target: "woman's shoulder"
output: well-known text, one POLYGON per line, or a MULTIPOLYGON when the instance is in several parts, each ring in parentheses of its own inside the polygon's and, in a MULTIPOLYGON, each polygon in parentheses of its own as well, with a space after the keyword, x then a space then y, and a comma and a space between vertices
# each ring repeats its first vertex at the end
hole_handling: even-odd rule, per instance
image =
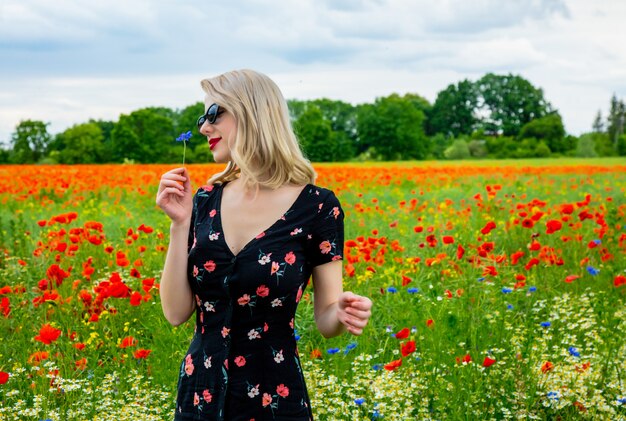
POLYGON ((317 203, 321 209, 321 205, 330 205, 337 206, 339 205, 339 201, 333 190, 313 184, 309 184, 305 187, 304 191, 307 195, 310 201, 317 203))
POLYGON ((215 196, 215 195, 221 188, 223 184, 217 183, 215 184, 208 184, 200 186, 195 193, 194 198, 198 203, 203 203, 207 201, 211 198, 215 196))

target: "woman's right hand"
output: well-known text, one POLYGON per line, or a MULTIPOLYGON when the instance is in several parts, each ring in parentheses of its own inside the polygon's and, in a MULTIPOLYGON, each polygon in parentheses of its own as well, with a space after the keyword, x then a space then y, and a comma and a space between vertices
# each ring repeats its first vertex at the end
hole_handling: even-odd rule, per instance
POLYGON ((169 216, 173 223, 183 223, 191 221, 193 195, 189 175, 186 168, 181 167, 168 171, 162 175, 159 186, 156 199, 156 204, 169 216), (182 186, 179 182, 182 182, 182 186))

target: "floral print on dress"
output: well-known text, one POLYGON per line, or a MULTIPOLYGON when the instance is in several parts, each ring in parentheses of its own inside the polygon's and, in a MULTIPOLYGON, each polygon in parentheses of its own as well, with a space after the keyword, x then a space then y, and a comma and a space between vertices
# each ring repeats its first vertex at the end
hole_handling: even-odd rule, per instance
POLYGON ((225 242, 220 209, 224 184, 200 188, 194 197, 188 244, 187 272, 196 307, 196 324, 191 342, 181 361, 175 416, 175 420, 306 420, 312 420, 308 394, 300 363, 294 326, 296 309, 304 294, 314 267, 343 258, 343 214, 339 202, 332 191, 308 184, 289 208, 270 227, 264 227, 235 257, 225 242))

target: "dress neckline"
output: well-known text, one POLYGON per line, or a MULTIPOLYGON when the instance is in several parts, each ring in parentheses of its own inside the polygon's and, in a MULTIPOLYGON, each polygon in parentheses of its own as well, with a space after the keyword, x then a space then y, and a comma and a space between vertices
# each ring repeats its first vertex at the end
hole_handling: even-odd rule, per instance
POLYGON ((226 240, 226 236, 221 216, 222 212, 221 208, 223 191, 225 186, 229 182, 223 182, 220 186, 217 196, 217 201, 216 206, 218 223, 222 233, 222 240, 225 247, 232 257, 236 258, 251 245, 261 238, 263 238, 262 233, 266 233, 271 230, 289 213, 294 210, 294 208, 305 194, 305 192, 313 185, 309 183, 304 186, 290 206, 281 216, 268 227, 261 231, 244 245, 235 255, 226 240))

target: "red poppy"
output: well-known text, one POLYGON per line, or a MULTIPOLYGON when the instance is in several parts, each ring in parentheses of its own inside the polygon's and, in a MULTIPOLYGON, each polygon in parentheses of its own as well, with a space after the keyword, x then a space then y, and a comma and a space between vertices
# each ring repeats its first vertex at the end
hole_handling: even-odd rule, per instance
POLYGON ((490 221, 481 229, 481 233, 484 235, 485 235, 489 234, 492 230, 496 228, 496 226, 495 222, 491 221, 490 221))
POLYGON ((395 335, 396 339, 405 339, 409 337, 410 331, 408 328, 403 328, 403 329, 396 333, 395 335))
POLYGON ((434 320, 432 319, 428 319, 426 322, 427 327, 430 327, 434 325, 434 320))
POLYGON ((404 275, 402 275, 402 286, 406 286, 407 285, 411 282, 412 282, 412 279, 404 275))
POLYGON ((151 350, 143 349, 139 349, 133 352, 133 356, 137 359, 146 359, 149 355, 151 352, 151 350))
POLYGON ((53 327, 49 324, 44 324, 40 330, 39 333, 34 339, 48 345, 57 340, 60 335, 62 331, 53 327))
POLYGON ((401 352, 403 356, 404 357, 405 357, 411 354, 416 351, 416 345, 415 341, 411 340, 401 345, 401 352))
POLYGON ((131 336, 126 336, 128 337, 123 338, 119 346, 121 348, 125 348, 129 347, 134 346, 138 343, 137 342, 135 338, 131 336))
POLYGON ((562 224, 561 221, 557 220, 550 220, 546 222, 547 229, 546 234, 551 234, 555 232, 560 230, 562 228, 562 224))
POLYGON ((491 358, 487 356, 486 356, 483 362, 483 367, 487 368, 494 364, 496 361, 496 360, 491 358))
POLYGON ((1 371, 0 372, 0 384, 6 384, 9 378, 9 374, 5 372, 1 371))
POLYGON ((554 368, 554 364, 549 361, 547 361, 543 363, 541 367, 541 371, 544 373, 546 373, 554 368))
POLYGON ((619 275, 617 275, 614 280, 614 286, 617 287, 621 286, 626 284, 626 276, 621 274, 619 275))
POLYGON ((401 366, 402 364, 402 360, 401 358, 397 360, 396 360, 384 365, 384 368, 389 371, 391 371, 395 370, 401 366))
POLYGON ((564 280, 564 282, 569 283, 571 283, 576 279, 580 277, 579 275, 568 275, 564 280))

